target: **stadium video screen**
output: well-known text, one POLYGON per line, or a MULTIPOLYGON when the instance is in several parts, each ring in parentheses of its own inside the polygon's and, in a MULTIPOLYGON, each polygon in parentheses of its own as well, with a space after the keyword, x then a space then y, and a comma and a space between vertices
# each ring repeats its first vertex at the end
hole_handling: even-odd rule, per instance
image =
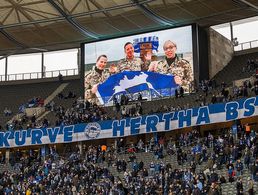
POLYGON ((193 71, 192 33, 192 26, 186 26, 177 28, 140 34, 136 35, 113 39, 83 44, 84 50, 83 56, 84 60, 84 79, 85 99, 98 104, 107 106, 111 105, 120 100, 121 96, 126 96, 131 100, 137 100, 141 95, 141 98, 148 100, 173 96, 180 91, 186 93, 191 92, 194 78, 193 71))

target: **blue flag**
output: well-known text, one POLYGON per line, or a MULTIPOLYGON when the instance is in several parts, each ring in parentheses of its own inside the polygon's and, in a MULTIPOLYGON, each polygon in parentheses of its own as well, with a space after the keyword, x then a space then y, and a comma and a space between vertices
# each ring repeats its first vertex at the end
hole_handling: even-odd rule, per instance
POLYGON ((155 93, 156 95, 161 97, 174 95, 174 92, 178 85, 175 83, 173 75, 166 75, 158 73, 151 72, 135 71, 123 71, 125 72, 118 73, 111 76, 103 83, 98 86, 97 96, 102 104, 105 104, 109 102, 113 99, 114 95, 130 93, 137 93, 146 90, 148 90, 155 93))

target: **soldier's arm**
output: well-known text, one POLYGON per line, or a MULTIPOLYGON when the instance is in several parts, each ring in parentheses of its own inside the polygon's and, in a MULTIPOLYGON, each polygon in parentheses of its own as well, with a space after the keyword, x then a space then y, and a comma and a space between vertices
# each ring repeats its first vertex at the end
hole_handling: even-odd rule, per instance
POLYGON ((193 73, 192 68, 189 62, 186 62, 184 65, 184 78, 187 79, 187 80, 189 83, 193 81, 193 73))
POLYGON ((84 79, 85 87, 84 85, 85 89, 90 89, 91 87, 91 83, 90 82, 91 78, 91 74, 90 73, 85 76, 85 81, 84 79))
POLYGON ((156 67, 156 71, 154 71, 162 74, 166 74, 164 71, 164 66, 165 66, 163 61, 158 61, 156 67))
POLYGON ((158 62, 156 61, 152 61, 154 62, 151 62, 148 68, 148 71, 154 72, 158 72, 157 71, 158 62))
POLYGON ((117 64, 117 68, 116 73, 117 73, 121 72, 121 68, 123 64, 122 61, 124 60, 119 60, 117 64))
POLYGON ((99 78, 96 79, 96 75, 94 73, 90 73, 86 76, 85 81, 85 88, 90 89, 95 85, 99 83, 98 80, 99 78))
POLYGON ((149 70, 149 67, 151 63, 151 55, 149 56, 150 55, 146 56, 145 54, 145 61, 142 61, 141 59, 141 69, 142 71, 146 71, 149 70))

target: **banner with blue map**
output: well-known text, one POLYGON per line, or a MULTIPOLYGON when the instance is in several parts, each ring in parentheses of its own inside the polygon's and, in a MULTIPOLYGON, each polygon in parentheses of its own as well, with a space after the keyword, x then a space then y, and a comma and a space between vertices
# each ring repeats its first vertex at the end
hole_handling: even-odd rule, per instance
POLYGON ((130 94, 137 93, 141 92, 145 90, 149 90, 150 92, 155 94, 160 97, 173 96, 178 85, 175 83, 173 75, 166 75, 158 73, 151 72, 137 71, 125 71, 120 73, 112 75, 103 83, 98 86, 97 96, 102 104, 106 104, 113 100, 113 97, 119 94, 130 94))

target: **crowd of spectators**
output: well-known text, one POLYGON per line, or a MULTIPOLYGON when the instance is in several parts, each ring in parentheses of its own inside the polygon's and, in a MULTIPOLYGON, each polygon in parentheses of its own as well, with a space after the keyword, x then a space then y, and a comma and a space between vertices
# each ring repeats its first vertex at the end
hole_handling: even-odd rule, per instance
POLYGON ((19 106, 19 111, 20 113, 24 113, 24 110, 27 108, 40 107, 44 106, 44 99, 40 97, 34 97, 30 99, 27 101, 27 102, 19 106))
POLYGON ((231 129, 226 129, 222 130, 221 135, 215 136, 210 133, 206 137, 201 137, 200 133, 196 130, 180 134, 176 139, 161 137, 153 137, 144 143, 140 138, 137 143, 132 143, 126 146, 125 139, 121 139, 117 140, 116 144, 108 146, 104 145, 91 145, 87 147, 84 145, 81 150, 77 147, 68 147, 64 155, 60 155, 53 146, 49 151, 49 156, 45 159, 40 158, 40 155, 30 151, 25 155, 18 151, 11 157, 10 162, 14 170, 13 172, 7 171, 0 174, 0 194, 16 194, 20 193, 35 194, 145 194, 193 194, 197 195, 208 194, 222 194, 222 184, 235 182, 234 184, 237 194, 243 194, 245 189, 249 194, 254 194, 254 185, 258 180, 258 159, 257 134, 253 131, 246 131, 245 126, 238 125, 238 133, 234 134, 231 129), (153 154, 153 158, 145 161, 136 158, 136 153, 149 153, 153 154), (243 182, 244 172, 247 172, 249 176, 247 186, 243 182), (127 152, 130 154, 128 159, 124 159, 123 152, 127 152), (112 167, 116 168, 117 172, 121 177, 116 177, 112 167), (217 171, 222 169, 226 170, 227 175, 217 171), (163 160, 165 157, 172 160, 163 160))
POLYGON ((11 109, 6 107, 3 112, 4 112, 4 116, 11 116, 12 114, 12 110, 11 109))
POLYGON ((75 100, 73 103, 71 108, 66 109, 62 106, 55 106, 53 110, 55 114, 57 119, 54 125, 57 126, 69 125, 74 124, 84 123, 100 121, 106 120, 110 119, 103 108, 89 102, 87 100, 85 101, 79 98, 80 99, 75 100))
POLYGON ((243 66, 242 70, 243 74, 245 72, 252 72, 257 69, 258 65, 258 59, 248 59, 245 65, 243 66))

